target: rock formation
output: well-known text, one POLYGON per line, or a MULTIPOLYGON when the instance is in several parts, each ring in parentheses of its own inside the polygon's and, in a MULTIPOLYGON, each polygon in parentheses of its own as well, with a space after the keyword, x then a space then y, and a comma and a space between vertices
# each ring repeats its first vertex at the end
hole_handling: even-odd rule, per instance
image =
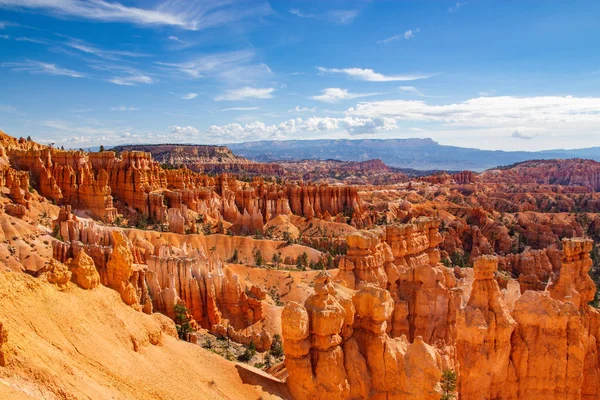
POLYGON ((100 285, 100 276, 94 264, 93 259, 86 254, 85 251, 80 251, 75 257, 68 262, 68 266, 76 283, 85 290, 94 289, 100 285))
POLYGON ((438 353, 419 337, 410 345, 405 337, 393 339, 386 334, 386 322, 393 314, 393 300, 386 290, 371 284, 364 285, 356 291, 333 286, 328 273, 321 273, 315 283, 315 293, 306 300, 304 307, 296 303, 288 303, 284 309, 282 319, 286 367, 289 373, 288 386, 296 399, 326 399, 330 398, 345 399, 358 398, 427 399, 436 400, 441 396, 436 387, 441 375, 441 359, 438 353))
POLYGON ((516 324, 503 300, 498 284, 494 279, 494 273, 499 266, 496 257, 484 256, 474 261, 475 279, 466 308, 460 310, 457 317, 457 357, 460 363, 460 378, 459 390, 460 398, 469 399, 490 399, 501 398, 512 367, 509 363, 511 345, 510 340, 516 324))

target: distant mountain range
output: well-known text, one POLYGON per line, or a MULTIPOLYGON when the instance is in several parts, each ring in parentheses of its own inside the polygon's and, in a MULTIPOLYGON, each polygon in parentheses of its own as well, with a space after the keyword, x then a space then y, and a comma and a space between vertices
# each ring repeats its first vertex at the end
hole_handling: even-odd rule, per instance
POLYGON ((534 159, 553 159, 584 158, 600 161, 600 147, 566 150, 553 150, 533 152, 523 151, 496 151, 441 145, 431 139, 372 139, 350 140, 346 139, 332 140, 317 140, 260 141, 230 144, 225 145, 237 155, 261 162, 289 160, 316 159, 322 160, 333 159, 347 161, 364 161, 372 159, 380 159, 391 167, 420 170, 467 170, 478 171, 534 159))

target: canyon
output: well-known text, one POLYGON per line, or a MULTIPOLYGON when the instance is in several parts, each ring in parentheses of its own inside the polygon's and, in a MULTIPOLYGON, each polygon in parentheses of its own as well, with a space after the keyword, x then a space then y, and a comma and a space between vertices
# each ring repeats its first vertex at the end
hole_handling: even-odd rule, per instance
POLYGON ((470 171, 439 173, 416 177, 392 169, 379 160, 353 162, 299 160, 265 163, 249 161, 220 146, 172 145, 124 146, 110 151, 92 152, 58 149, 0 132, 0 387, 0 397, 64 399, 95 398, 150 398, 419 399, 436 400, 447 394, 459 399, 600 399, 600 315, 597 292, 600 281, 600 209, 599 162, 581 159, 531 161, 478 173, 470 171))

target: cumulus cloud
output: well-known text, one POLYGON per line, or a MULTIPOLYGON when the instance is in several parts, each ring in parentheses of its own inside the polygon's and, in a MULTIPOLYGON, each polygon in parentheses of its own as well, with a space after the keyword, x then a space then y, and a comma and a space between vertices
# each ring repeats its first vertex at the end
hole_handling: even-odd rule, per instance
POLYGON ((182 96, 180 97, 185 100, 190 100, 195 99, 198 95, 198 93, 189 93, 182 96))
POLYGON ((236 89, 231 89, 215 97, 215 101, 231 101, 235 100, 256 99, 269 99, 273 97, 272 94, 275 89, 273 88, 256 88, 248 86, 236 89))
POLYGON ((361 103, 347 110, 347 115, 366 117, 387 117, 404 120, 451 123, 469 125, 512 125, 523 121, 529 124, 544 123, 575 122, 600 122, 600 98, 581 98, 569 96, 550 96, 528 97, 500 96, 496 97, 481 97, 472 99, 459 103, 444 105, 431 105, 422 101, 410 100, 390 100, 361 103))
POLYGON ((316 112, 316 107, 312 107, 312 108, 296 106, 296 107, 290 110, 287 111, 289 112, 316 112))
POLYGON ((299 134, 316 134, 321 133, 344 132, 353 135, 377 132, 391 130, 397 128, 393 120, 388 118, 363 118, 345 117, 341 118, 323 117, 312 117, 304 119, 300 118, 290 119, 275 125, 268 125, 262 122, 258 121, 250 123, 244 125, 236 123, 221 126, 213 125, 207 130, 207 134, 224 142, 230 141, 265 140, 270 139, 275 140, 288 138, 292 136, 296 137, 299 134))
POLYGON ((200 131, 196 128, 191 126, 172 126, 170 127, 171 133, 178 134, 185 134, 198 135, 200 131))
POLYGON ((355 68, 333 68, 317 67, 317 71, 324 73, 344 74, 348 77, 363 81, 378 82, 403 81, 410 81, 429 78, 434 75, 419 74, 397 75, 386 75, 378 73, 371 69, 355 68))
POLYGON ((523 132, 516 130, 518 131, 514 131, 511 135, 513 138, 524 139, 528 140, 533 138, 534 137, 533 135, 529 133, 523 132))
POLYGON ((345 89, 337 88, 327 88, 323 90, 321 95, 312 96, 312 99, 323 102, 331 103, 335 103, 341 100, 346 100, 377 95, 381 93, 352 93, 345 89))

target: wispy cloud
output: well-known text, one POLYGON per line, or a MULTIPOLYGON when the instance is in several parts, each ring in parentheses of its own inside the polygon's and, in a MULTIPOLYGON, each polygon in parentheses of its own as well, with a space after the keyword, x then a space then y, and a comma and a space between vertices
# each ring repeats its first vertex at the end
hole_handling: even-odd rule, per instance
POLYGON ((107 22, 117 22, 151 26, 174 26, 189 30, 198 30, 226 24, 250 17, 263 17, 273 12, 267 2, 237 2, 233 1, 221 2, 209 2, 169 0, 154 8, 141 8, 129 6, 120 3, 101 0, 0 0, 0 8, 32 10, 64 18, 72 18, 92 20, 107 22))
POLYGON ((12 71, 23 72, 28 72, 32 74, 42 74, 63 76, 67 76, 75 78, 81 78, 85 76, 83 73, 68 69, 59 67, 54 64, 31 60, 26 60, 23 62, 8 62, 0 63, 0 67, 10 68, 12 71))
POLYGON ((455 13, 453 12, 459 11, 457 10, 467 4, 469 3, 465 1, 466 2, 458 2, 456 3, 452 6, 448 8, 448 12, 451 13, 455 13))
POLYGON ((481 96, 487 97, 492 96, 494 96, 496 94, 496 90, 490 89, 491 90, 487 90, 477 93, 481 96))
POLYGON ((333 21, 333 22, 341 24, 348 24, 352 23, 359 14, 357 10, 333 10, 322 13, 310 13, 304 12, 296 8, 293 8, 289 10, 290 15, 291 14, 301 18, 333 21))
MULTIPOLYGON (((13 22, 5 21, 0 21, 0 29, 4 29, 8 27, 12 27, 21 26, 18 24, 13 22)), ((0 5, 1 7, 1 3, 0 5)))
POLYGON ((192 42, 184 40, 177 36, 173 35, 172 35, 167 38, 170 43, 169 48, 173 50, 181 50, 196 46, 197 44, 196 42, 192 42))
POLYGON ((34 38, 26 37, 15 37, 14 40, 17 41, 22 42, 26 42, 38 44, 48 44, 48 42, 46 40, 34 38))
POLYGON ((426 97, 425 94, 415 87, 413 86, 400 86, 399 89, 401 91, 418 96, 422 97, 426 97))
POLYGON ((234 100, 255 99, 269 99, 273 97, 272 94, 275 90, 274 88, 256 88, 247 86, 242 88, 234 89, 227 90, 226 92, 215 97, 215 101, 221 101, 225 100, 230 101, 234 100))
POLYGON ((167 62, 159 62, 158 65, 162 68, 187 77, 195 79, 213 77, 228 83, 252 82, 273 74, 266 64, 256 64, 252 63, 255 57, 254 51, 250 50, 242 50, 240 51, 203 55, 184 62, 175 63, 167 62))
POLYGON ((329 13, 330 17, 335 21, 342 24, 348 24, 353 22, 354 20, 358 15, 358 11, 354 10, 334 10, 329 13))
POLYGON ((198 93, 189 93, 182 96, 180 97, 185 100, 190 100, 195 99, 198 95, 198 93))
POLYGON ((306 18, 313 19, 317 18, 317 15, 312 13, 305 13, 299 10, 299 9, 294 8, 289 10, 289 13, 293 15, 297 16, 301 18, 306 18))
POLYGON ((346 100, 377 95, 381 93, 352 93, 345 89, 337 88, 327 88, 323 90, 321 95, 312 96, 311 98, 318 101, 330 103, 335 103, 341 100, 346 100))
POLYGON ((114 111, 135 111, 139 110, 139 108, 131 106, 126 106, 122 105, 117 107, 113 107, 109 110, 114 111))
POLYGON ((418 27, 413 30, 411 29, 407 30, 402 34, 395 35, 382 40, 380 40, 376 43, 381 44, 388 44, 388 43, 402 39, 408 40, 414 38, 415 34, 421 31, 418 27))
POLYGON ((12 114, 17 115, 23 115, 23 114, 19 112, 17 108, 11 105, 0 105, 0 113, 12 114))
POLYGON ((256 106, 252 106, 254 107, 234 107, 222 109, 220 110, 221 112, 232 111, 252 111, 257 110, 260 108, 256 106))
POLYGON ((419 74, 397 75, 385 75, 378 73, 371 69, 353 68, 345 68, 341 69, 335 68, 316 67, 318 71, 324 73, 329 73, 342 74, 355 79, 360 80, 374 82, 406 81, 410 81, 429 78, 433 74, 419 74))
POLYGON ((112 78, 107 81, 117 85, 126 86, 135 86, 139 84, 150 84, 154 83, 154 79, 148 75, 140 74, 139 75, 121 76, 112 78))
POLYGON ((84 53, 94 55, 101 58, 109 60, 118 60, 119 56, 132 57, 144 57, 148 55, 140 53, 134 52, 125 51, 117 50, 104 50, 82 40, 78 39, 71 38, 67 43, 66 41, 66 46, 75 49, 84 53))

